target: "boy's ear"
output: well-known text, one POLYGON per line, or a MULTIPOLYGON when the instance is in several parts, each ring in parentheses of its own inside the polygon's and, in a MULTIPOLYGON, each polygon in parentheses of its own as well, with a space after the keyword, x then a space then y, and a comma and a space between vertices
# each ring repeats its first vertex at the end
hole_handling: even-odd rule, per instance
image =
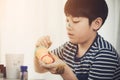
POLYGON ((99 30, 102 25, 103 21, 101 17, 96 18, 92 23, 93 27, 94 32, 95 31, 99 30))

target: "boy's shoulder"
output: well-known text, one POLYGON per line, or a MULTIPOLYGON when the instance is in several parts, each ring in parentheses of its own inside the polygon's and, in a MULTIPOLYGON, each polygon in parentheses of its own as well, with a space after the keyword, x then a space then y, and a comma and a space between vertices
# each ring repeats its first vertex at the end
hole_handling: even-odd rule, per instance
POLYGON ((95 41, 94 40, 94 44, 96 44, 96 46, 97 46, 99 50, 107 50, 114 51, 115 50, 116 51, 114 47, 109 41, 105 40, 102 36, 98 34, 95 41))
POLYGON ((119 57, 119 56, 116 49, 115 49, 113 45, 102 37, 103 36, 98 35, 96 39, 95 43, 94 43, 98 50, 98 54, 96 55, 101 55, 101 54, 106 55, 110 54, 108 55, 113 55, 117 57, 119 57))

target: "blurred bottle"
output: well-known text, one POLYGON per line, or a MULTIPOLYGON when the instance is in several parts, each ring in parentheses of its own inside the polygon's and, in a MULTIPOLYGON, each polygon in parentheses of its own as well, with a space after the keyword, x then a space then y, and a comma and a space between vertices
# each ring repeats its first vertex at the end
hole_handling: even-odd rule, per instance
POLYGON ((20 72, 20 80, 28 80, 28 73, 27 68, 29 67, 25 66, 20 66, 21 71, 20 72))
POLYGON ((6 78, 6 67, 2 64, 0 64, 0 78, 6 78))

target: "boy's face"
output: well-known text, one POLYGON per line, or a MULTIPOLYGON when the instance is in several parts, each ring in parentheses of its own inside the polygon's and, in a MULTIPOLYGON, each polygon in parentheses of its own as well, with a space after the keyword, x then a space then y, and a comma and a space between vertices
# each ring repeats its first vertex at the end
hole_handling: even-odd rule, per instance
POLYGON ((67 30, 68 36, 70 40, 70 42, 77 44, 80 44, 85 43, 85 42, 90 40, 93 36, 93 35, 95 32, 93 29, 92 23, 90 26, 89 21, 89 19, 85 17, 77 17, 67 16, 67 24, 68 22, 67 30))

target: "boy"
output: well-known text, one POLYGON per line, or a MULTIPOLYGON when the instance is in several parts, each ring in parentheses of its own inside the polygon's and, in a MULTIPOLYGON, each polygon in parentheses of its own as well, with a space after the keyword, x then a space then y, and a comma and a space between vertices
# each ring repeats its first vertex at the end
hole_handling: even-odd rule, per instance
MULTIPOLYGON (((108 7, 105 1, 106 0, 67 0, 64 10, 66 15, 67 23, 68 21, 67 31, 70 41, 67 42, 63 44, 63 45, 56 49, 50 52, 55 54, 51 54, 55 60, 55 62, 51 64, 45 64, 41 61, 40 61, 35 58, 35 63, 36 71, 39 72, 44 72, 49 71, 54 74, 60 74, 63 78, 65 80, 120 80, 120 58, 118 54, 112 45, 101 37, 97 32, 101 27, 104 23, 107 17, 108 13, 108 7)), ((38 41, 36 45, 37 47, 42 46, 48 48, 51 46, 51 42, 49 36, 45 36, 38 41)))

